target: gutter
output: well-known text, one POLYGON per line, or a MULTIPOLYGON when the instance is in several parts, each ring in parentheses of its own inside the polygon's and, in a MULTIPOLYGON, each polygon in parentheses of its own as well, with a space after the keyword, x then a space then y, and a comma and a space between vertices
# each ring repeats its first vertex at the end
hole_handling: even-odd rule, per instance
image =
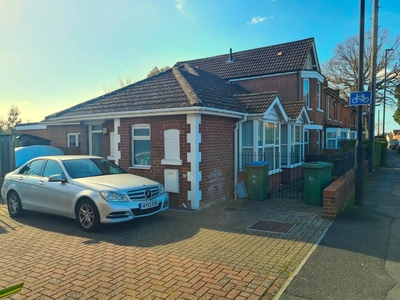
POLYGON ((244 115, 242 120, 238 121, 235 125, 234 132, 234 189, 235 201, 237 198, 236 187, 238 179, 238 137, 238 133, 239 125, 247 121, 247 115, 244 115))
POLYGON ((72 122, 92 121, 96 121, 108 119, 121 118, 141 117, 148 116, 173 115, 189 114, 198 113, 221 116, 225 117, 242 118, 247 113, 236 112, 220 109, 200 107, 193 107, 189 108, 178 108, 166 109, 148 110, 125 112, 91 114, 62 117, 58 117, 40 122, 40 124, 45 125, 57 125, 72 122))

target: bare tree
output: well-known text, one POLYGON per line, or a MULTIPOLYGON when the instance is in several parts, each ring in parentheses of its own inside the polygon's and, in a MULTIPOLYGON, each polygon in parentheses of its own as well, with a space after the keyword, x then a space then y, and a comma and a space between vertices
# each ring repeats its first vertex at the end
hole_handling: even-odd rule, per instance
POLYGON ((105 94, 108 93, 109 93, 120 88, 122 88, 129 85, 133 83, 132 77, 131 73, 130 75, 125 75, 125 78, 119 77, 117 81, 118 82, 118 86, 108 86, 102 85, 103 90, 105 94))
POLYGON ((4 133, 9 134, 14 133, 17 131, 15 129, 16 125, 21 123, 20 112, 17 106, 13 105, 10 109, 7 115, 7 121, 2 118, 0 120, 0 124, 1 132, 4 133))
MULTIPOLYGON (((324 76, 326 76, 331 87, 340 90, 342 99, 348 99, 349 93, 358 91, 358 76, 359 36, 352 36, 336 46, 333 57, 328 62, 322 66, 324 76)), ((400 34, 392 38, 389 31, 385 29, 378 34, 377 50, 377 62, 376 103, 383 102, 384 74, 385 67, 387 67, 386 84, 387 96, 386 103, 390 105, 397 104, 394 98, 394 87, 400 83, 400 67, 399 63, 400 47, 400 34), (394 49, 388 53, 385 49, 394 49)), ((364 62, 364 85, 368 88, 370 81, 372 47, 371 38, 371 32, 366 32, 365 37, 364 62)))
POLYGON ((169 69, 171 69, 171 67, 167 66, 164 67, 160 69, 156 66, 154 66, 152 70, 147 74, 147 78, 151 77, 158 74, 158 73, 163 72, 169 69))

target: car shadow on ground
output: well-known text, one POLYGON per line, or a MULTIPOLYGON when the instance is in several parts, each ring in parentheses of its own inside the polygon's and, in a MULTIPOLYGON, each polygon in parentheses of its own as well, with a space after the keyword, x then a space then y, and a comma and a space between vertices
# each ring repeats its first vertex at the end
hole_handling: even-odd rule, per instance
MULTIPOLYGON (((196 211, 170 210, 148 217, 134 219, 133 221, 115 224, 103 225, 97 232, 84 232, 79 227, 76 220, 37 212, 27 211, 23 217, 11 220, 8 215, 2 220, 8 220, 16 226, 29 226, 37 229, 75 236, 88 239, 84 242, 93 244, 104 242, 127 246, 150 247, 170 244, 189 239, 195 236, 202 230, 210 230, 229 233, 268 237, 309 242, 311 237, 317 232, 321 233, 331 221, 322 219, 322 208, 306 205, 303 201, 294 199, 269 199, 265 201, 253 201, 246 199, 240 199, 215 203, 205 208, 196 211), (277 221, 290 227, 290 231, 286 233, 262 230, 254 230, 248 229, 260 220, 277 221)), ((2 214, 6 214, 6 208, 3 204, 2 214)))

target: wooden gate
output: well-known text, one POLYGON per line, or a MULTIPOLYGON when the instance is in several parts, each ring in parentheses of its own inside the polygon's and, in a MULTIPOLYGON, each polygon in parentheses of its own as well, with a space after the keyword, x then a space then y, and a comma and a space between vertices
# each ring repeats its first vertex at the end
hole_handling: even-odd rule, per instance
POLYGON ((0 187, 2 186, 4 177, 5 175, 15 169, 15 159, 14 148, 15 148, 13 135, 0 135, 0 187))

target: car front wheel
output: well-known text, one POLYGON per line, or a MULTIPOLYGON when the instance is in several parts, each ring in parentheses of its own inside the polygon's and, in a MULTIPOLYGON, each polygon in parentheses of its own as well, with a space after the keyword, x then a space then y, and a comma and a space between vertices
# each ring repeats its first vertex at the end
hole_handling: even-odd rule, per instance
POLYGON ((78 204, 76 211, 76 218, 82 230, 87 231, 93 231, 99 228, 100 224, 100 219, 98 211, 96 206, 91 200, 85 199, 78 204))
POLYGON ((23 212, 22 205, 19 197, 17 193, 15 192, 10 192, 7 197, 7 205, 9 213, 10 216, 14 218, 14 217, 18 217, 22 216, 23 212))

